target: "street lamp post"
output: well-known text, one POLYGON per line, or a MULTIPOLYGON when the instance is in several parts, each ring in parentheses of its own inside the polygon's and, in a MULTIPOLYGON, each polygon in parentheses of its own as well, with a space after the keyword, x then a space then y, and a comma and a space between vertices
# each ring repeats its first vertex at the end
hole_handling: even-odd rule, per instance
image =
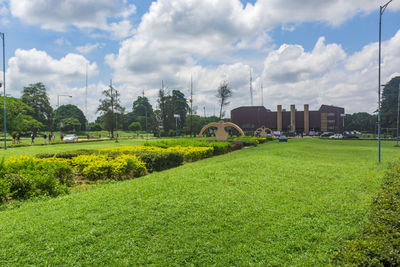
POLYGON ((4 33, 0 33, 1 39, 2 37, 3 55, 3 81, 4 82, 0 83, 0 87, 3 86, 4 98, 3 97, 4 115, 4 147, 5 151, 7 149, 6 136, 6 114, 6 89, 5 70, 5 37, 4 33))
POLYGON ((380 164, 381 160, 381 32, 382 20, 382 16, 384 12, 387 7, 393 0, 391 0, 382 6, 380 6, 379 28, 379 58, 378 79, 378 123, 377 121, 378 127, 378 161, 380 164))

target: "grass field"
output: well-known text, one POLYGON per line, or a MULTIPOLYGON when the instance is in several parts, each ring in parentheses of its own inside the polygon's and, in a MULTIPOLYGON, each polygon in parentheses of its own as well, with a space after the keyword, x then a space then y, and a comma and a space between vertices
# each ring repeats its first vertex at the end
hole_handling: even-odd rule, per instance
MULTIPOLYGON (((0 265, 137 265, 144 264, 167 265, 249 265, 254 264, 319 266, 328 264, 332 253, 342 245, 344 241, 352 238, 360 232, 372 197, 377 190, 384 172, 390 163, 400 156, 400 148, 395 148, 393 142, 383 142, 382 163, 377 165, 377 153, 376 142, 364 141, 305 139, 293 139, 286 143, 271 142, 263 145, 200 161, 133 180, 97 186, 91 189, 56 198, 33 201, 5 207, 0 212, 0 265)), ((13 153, 34 153, 26 148, 16 149, 13 153)), ((97 146, 111 146, 116 143, 100 142, 97 146)), ((49 149, 57 150, 62 148, 48 145, 49 149)), ((96 143, 89 144, 97 147, 96 143)))

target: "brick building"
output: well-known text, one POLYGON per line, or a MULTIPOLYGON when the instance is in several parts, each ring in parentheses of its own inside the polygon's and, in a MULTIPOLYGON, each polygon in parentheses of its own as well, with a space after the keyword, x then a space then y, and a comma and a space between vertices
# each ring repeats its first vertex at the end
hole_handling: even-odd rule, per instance
POLYGON ((254 131, 260 127, 264 126, 272 130, 283 131, 290 131, 303 132, 307 133, 312 130, 317 131, 324 131, 337 132, 339 133, 343 131, 343 120, 344 108, 326 105, 321 105, 320 110, 312 111, 309 110, 309 105, 305 103, 303 111, 297 111, 294 104, 290 106, 290 111, 283 110, 281 105, 277 105, 277 111, 269 111, 263 106, 251 106, 239 107, 231 110, 231 121, 243 129, 243 131, 254 131))

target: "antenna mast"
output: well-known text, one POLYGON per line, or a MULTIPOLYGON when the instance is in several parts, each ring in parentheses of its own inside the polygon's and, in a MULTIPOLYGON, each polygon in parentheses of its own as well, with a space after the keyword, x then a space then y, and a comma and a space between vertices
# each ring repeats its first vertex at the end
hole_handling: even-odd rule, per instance
POLYGON ((252 80, 252 76, 251 67, 250 70, 250 92, 251 102, 251 106, 253 106, 253 95, 252 80))

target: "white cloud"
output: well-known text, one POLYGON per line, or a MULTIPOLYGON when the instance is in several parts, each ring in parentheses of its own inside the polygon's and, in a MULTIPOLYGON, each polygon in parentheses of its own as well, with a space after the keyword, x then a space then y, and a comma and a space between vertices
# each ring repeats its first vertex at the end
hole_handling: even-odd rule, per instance
POLYGON ((24 86, 33 83, 41 82, 45 84, 48 89, 48 93, 54 106, 56 103, 56 98, 58 94, 70 94, 74 92, 70 84, 79 83, 84 84, 86 72, 86 64, 88 64, 88 70, 92 77, 98 74, 98 69, 96 63, 91 63, 83 56, 75 54, 68 54, 64 57, 60 59, 54 59, 45 52, 34 49, 28 50, 17 49, 14 56, 9 59, 8 64, 8 68, 6 73, 7 85, 7 90, 11 95, 19 96, 24 86))
POLYGON ((102 48, 106 45, 103 43, 98 43, 90 44, 92 43, 88 43, 83 46, 80 46, 76 47, 76 50, 80 52, 80 53, 87 54, 96 49, 102 48))
POLYGON ((59 31, 66 31, 69 27, 73 26, 79 29, 100 29, 111 33, 114 38, 115 36, 125 38, 127 36, 127 27, 131 33, 132 27, 125 19, 136 12, 136 6, 131 4, 129 6, 125 1, 93 0, 39 0, 10 0, 10 7, 12 15, 24 22, 30 24, 38 25, 44 29, 59 31), (108 20, 117 18, 122 17, 122 21, 114 21, 109 23, 108 20))

